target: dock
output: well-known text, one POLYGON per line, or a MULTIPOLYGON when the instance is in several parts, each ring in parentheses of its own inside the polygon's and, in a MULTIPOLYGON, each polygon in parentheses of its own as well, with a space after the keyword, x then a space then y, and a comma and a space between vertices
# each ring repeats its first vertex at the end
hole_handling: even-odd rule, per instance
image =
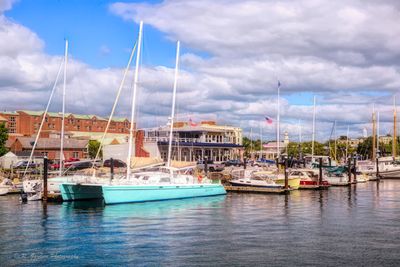
POLYGON ((224 186, 226 191, 229 192, 248 193, 255 193, 274 194, 283 194, 288 193, 292 190, 291 189, 277 188, 254 187, 248 186, 233 186, 227 185, 225 186, 224 186))

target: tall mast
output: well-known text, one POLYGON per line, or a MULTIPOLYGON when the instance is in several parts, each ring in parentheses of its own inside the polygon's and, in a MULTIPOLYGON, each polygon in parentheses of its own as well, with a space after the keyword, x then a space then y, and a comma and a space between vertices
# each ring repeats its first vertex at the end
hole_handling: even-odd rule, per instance
POLYGON ((59 175, 61 176, 63 172, 64 160, 64 153, 63 155, 64 149, 64 141, 65 113, 65 106, 66 86, 67 69, 68 57, 68 41, 66 38, 65 42, 65 46, 64 65, 63 89, 62 96, 62 115, 61 130, 61 134, 60 139, 61 137, 60 152, 60 162, 59 175))
POLYGON ((180 41, 177 41, 175 69, 174 77, 173 92, 172 107, 170 125, 169 143, 168 152, 168 159, 167 166, 170 167, 171 165, 172 142, 173 136, 174 119, 175 113, 176 92, 177 87, 177 83, 179 67, 180 44, 180 41))
POLYGON ((371 157, 373 162, 375 162, 376 156, 376 123, 375 106, 373 105, 372 122, 372 153, 371 157))
POLYGON ((336 127, 336 119, 334 122, 334 140, 335 138, 334 143, 334 158, 337 163, 337 142, 336 127))
POLYGON ((277 107, 277 127, 276 132, 277 138, 276 136, 277 142, 277 157, 279 160, 280 154, 280 87, 281 85, 279 79, 278 81, 278 88, 277 107))
POLYGON ((315 135, 315 127, 316 111, 316 96, 314 96, 313 105, 313 114, 312 131, 312 156, 311 161, 314 162, 314 151, 315 135))
POLYGON ((136 99, 137 91, 138 75, 140 58, 141 48, 142 33, 143 27, 143 21, 140 21, 139 30, 137 49, 136 61, 134 79, 133 89, 133 93, 131 107, 131 120, 129 138, 129 144, 127 162, 127 178, 129 179, 131 172, 131 164, 132 150, 133 140, 134 128, 135 120, 134 122, 135 114, 136 99))
POLYGON ((250 156, 252 159, 253 147, 253 139, 252 128, 251 126, 250 133, 250 156))
POLYGON ((302 135, 301 120, 299 119, 298 127, 299 133, 299 158, 301 161, 302 157, 302 144, 301 146, 302 140, 302 135))
POLYGON ((259 158, 262 159, 263 147, 263 140, 262 133, 263 135, 262 128, 262 124, 260 121, 260 153, 259 158))
POLYGON ((396 99, 394 95, 393 100, 393 117, 394 115, 393 122, 393 132, 392 149, 392 156, 395 158, 397 155, 397 116, 396 103, 396 99))
POLYGON ((378 110, 377 113, 377 128, 376 126, 377 130, 376 145, 376 157, 378 156, 379 152, 380 130, 380 114, 378 110))
POLYGON ((349 126, 347 127, 346 142, 346 148, 345 155, 345 159, 346 161, 348 156, 349 140, 349 126))

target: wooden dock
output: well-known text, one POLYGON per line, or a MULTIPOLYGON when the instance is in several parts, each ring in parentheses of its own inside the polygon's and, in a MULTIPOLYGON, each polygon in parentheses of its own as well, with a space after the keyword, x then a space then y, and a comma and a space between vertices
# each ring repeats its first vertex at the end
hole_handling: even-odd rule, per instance
POLYGON ((280 188, 267 188, 261 187, 241 186, 233 186, 228 185, 224 186, 226 191, 229 192, 248 193, 254 193, 273 194, 283 194, 288 193, 292 190, 288 189, 280 188))

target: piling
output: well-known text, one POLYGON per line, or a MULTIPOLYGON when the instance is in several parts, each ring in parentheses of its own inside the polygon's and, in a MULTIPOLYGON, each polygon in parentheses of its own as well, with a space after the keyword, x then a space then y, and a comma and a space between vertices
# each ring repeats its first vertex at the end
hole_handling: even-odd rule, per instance
POLYGON ((205 175, 207 178, 208 170, 208 157, 206 157, 208 156, 204 157, 204 167, 205 175))
POLYGON ((322 158, 319 158, 319 173, 318 186, 321 186, 322 184, 322 175, 323 177, 322 172, 322 158))
POLYGON ((351 157, 349 157, 348 160, 348 184, 351 184, 351 175, 352 177, 351 168, 351 157))
POLYGON ((114 162, 113 158, 110 158, 110 180, 113 180, 114 178, 114 162))
POLYGON ((353 168, 354 178, 353 183, 356 183, 357 182, 356 171, 356 162, 357 160, 355 156, 353 159, 353 166, 354 164, 353 168))
POLYGON ((248 158, 244 157, 243 164, 244 169, 248 168, 247 167, 247 159, 248 158))
POLYGON ((285 190, 288 190, 289 186, 288 185, 288 158, 285 158, 284 170, 285 180, 285 190))
POLYGON ((43 160, 43 201, 47 202, 48 196, 48 158, 45 156, 43 160))
MULTIPOLYGON (((328 157, 329 163, 329 167, 333 166, 332 165, 332 161, 331 157, 328 157)), ((321 163, 323 161, 320 161, 320 165, 321 163)))
POLYGON ((381 177, 380 178, 379 167, 379 160, 380 159, 376 158, 376 179, 379 181, 381 177))

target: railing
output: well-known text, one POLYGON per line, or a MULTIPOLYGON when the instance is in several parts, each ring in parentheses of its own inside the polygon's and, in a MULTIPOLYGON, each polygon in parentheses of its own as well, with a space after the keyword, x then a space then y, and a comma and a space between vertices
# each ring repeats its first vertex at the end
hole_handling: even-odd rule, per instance
MULTIPOLYGON (((226 140, 222 142, 216 141, 211 141, 203 140, 200 138, 173 138, 173 142, 193 143, 205 143, 220 144, 233 143, 226 140)), ((144 142, 160 142, 158 141, 165 142, 169 142, 169 138, 167 137, 145 137, 144 140, 144 142)))

